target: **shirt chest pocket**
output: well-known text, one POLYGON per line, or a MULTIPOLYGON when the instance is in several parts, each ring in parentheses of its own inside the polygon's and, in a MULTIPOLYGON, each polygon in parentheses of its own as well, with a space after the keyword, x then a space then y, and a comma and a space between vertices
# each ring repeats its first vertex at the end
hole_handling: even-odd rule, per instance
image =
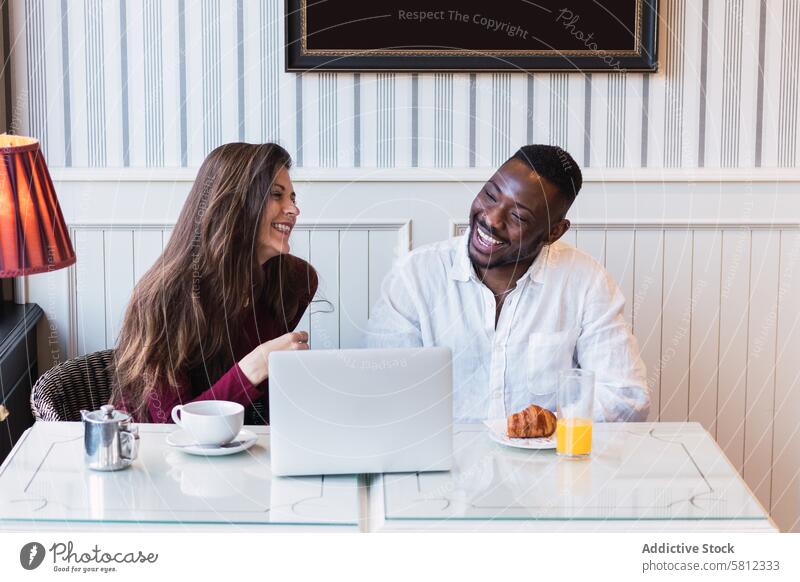
POLYGON ((579 333, 579 328, 572 328, 561 332, 539 333, 530 334, 525 351, 525 361, 527 385, 528 391, 534 394, 542 395, 555 393, 558 386, 558 375, 561 370, 572 368, 576 344, 579 333))

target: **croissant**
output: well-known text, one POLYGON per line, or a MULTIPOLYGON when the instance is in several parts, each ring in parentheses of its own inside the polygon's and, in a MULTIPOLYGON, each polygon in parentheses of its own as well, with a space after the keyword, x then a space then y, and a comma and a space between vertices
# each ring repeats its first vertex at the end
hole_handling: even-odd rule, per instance
POLYGON ((508 417, 507 422, 507 433, 510 438, 528 438, 547 437, 553 434, 556 429, 556 417, 551 411, 534 404, 532 404, 525 409, 508 417))

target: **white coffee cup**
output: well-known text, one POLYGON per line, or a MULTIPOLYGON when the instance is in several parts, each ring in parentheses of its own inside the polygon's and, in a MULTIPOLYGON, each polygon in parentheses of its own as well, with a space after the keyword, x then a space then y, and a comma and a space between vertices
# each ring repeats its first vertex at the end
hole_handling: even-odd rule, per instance
POLYGON ((244 407, 240 404, 234 402, 218 400, 209 400, 174 406, 171 415, 174 422, 188 433, 197 445, 220 445, 232 441, 242 429, 244 420, 244 407))

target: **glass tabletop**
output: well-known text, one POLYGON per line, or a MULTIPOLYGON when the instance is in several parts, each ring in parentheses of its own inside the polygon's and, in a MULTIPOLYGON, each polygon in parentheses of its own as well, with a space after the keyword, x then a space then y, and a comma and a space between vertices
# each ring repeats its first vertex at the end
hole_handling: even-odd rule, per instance
POLYGON ((384 475, 382 479, 385 520, 763 520, 767 517, 710 436, 698 425, 691 423, 625 424, 596 424, 592 457, 586 460, 559 459, 553 450, 525 450, 512 448, 493 442, 482 425, 461 425, 454 430, 454 469, 448 472, 384 475))
POLYGON ((0 520, 28 521, 247 524, 358 525, 358 485, 356 476, 340 476, 289 478, 271 476, 270 472, 268 430, 264 427, 246 427, 259 435, 258 442, 246 451, 229 456, 213 457, 192 456, 168 446, 164 440, 175 427, 167 425, 140 425, 140 457, 126 470, 111 472, 95 472, 85 468, 83 458, 83 430, 80 423, 36 423, 0 472, 0 520))

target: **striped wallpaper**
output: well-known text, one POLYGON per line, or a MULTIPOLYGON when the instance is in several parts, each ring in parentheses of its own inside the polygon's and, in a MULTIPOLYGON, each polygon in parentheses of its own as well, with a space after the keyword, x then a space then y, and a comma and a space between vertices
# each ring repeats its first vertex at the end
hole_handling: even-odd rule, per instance
POLYGON ((499 164, 523 142, 548 142, 565 146, 583 166, 680 168, 797 167, 799 159, 800 3, 796 0, 661 0, 658 74, 503 73, 471 74, 312 73, 300 75, 284 72, 283 2, 279 0, 117 0, 10 0, 11 61, 17 130, 41 138, 49 165, 85 167, 160 167, 197 166, 212 147, 233 140, 282 142, 303 167, 484 167, 499 164))

